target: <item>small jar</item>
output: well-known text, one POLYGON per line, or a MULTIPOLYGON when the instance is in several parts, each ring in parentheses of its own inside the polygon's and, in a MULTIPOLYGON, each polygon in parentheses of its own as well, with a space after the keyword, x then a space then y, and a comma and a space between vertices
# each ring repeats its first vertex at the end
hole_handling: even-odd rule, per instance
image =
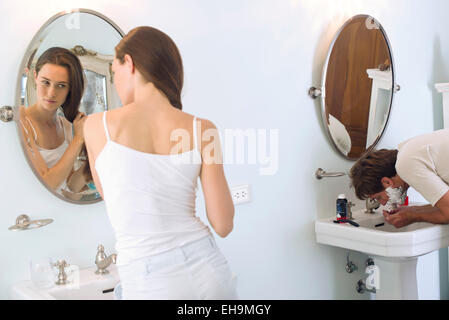
POLYGON ((344 219, 347 219, 348 207, 348 201, 345 195, 346 194, 340 194, 337 199, 336 202, 336 213, 337 221, 344 219))

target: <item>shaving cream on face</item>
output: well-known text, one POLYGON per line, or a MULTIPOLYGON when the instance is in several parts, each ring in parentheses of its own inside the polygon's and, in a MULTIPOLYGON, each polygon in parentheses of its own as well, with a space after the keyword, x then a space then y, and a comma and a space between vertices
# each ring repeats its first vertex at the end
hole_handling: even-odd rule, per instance
POLYGON ((395 188, 389 187, 385 189, 385 190, 389 198, 385 206, 386 207, 390 210, 396 209, 397 208, 405 202, 407 195, 406 191, 404 191, 401 187, 395 188))

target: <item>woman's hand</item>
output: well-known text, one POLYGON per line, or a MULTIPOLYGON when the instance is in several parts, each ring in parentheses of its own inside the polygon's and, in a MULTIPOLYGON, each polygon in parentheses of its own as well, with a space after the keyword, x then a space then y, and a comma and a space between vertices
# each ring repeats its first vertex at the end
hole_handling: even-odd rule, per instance
POLYGON ((82 112, 79 112, 73 122, 74 132, 74 139, 76 139, 81 142, 84 143, 84 136, 83 131, 84 123, 87 118, 86 114, 82 112))

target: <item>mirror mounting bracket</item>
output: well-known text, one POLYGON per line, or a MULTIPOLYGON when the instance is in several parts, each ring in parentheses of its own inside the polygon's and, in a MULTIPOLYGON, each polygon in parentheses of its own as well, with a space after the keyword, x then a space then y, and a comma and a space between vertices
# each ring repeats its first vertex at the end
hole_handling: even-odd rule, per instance
POLYGON ((309 97, 312 97, 310 98, 315 99, 321 96, 322 94, 322 89, 320 88, 315 87, 311 87, 308 92, 309 97))
POLYGON ((4 122, 9 122, 13 120, 14 116, 13 108, 10 106, 4 106, 0 108, 0 119, 4 122))

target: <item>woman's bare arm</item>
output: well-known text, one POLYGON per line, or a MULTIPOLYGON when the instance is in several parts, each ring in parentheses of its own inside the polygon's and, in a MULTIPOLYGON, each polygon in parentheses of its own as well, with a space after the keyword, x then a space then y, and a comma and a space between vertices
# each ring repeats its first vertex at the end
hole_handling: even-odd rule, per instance
POLYGON ((49 187, 53 190, 55 190, 65 181, 72 171, 74 162, 79 154, 83 145, 83 140, 76 137, 72 140, 65 152, 57 163, 52 168, 48 168, 44 160, 41 155, 34 138, 33 131, 27 120, 25 118, 24 112, 21 112, 20 120, 23 137, 26 139, 25 143, 28 156, 35 168, 49 187))
POLYGON ((207 120, 201 120, 202 133, 199 134, 201 140, 202 152, 201 150, 202 160, 202 164, 200 178, 205 201, 207 216, 210 223, 213 228, 220 237, 225 237, 233 230, 234 206, 228 185, 224 173, 223 166, 221 145, 217 129, 213 123, 207 120))

